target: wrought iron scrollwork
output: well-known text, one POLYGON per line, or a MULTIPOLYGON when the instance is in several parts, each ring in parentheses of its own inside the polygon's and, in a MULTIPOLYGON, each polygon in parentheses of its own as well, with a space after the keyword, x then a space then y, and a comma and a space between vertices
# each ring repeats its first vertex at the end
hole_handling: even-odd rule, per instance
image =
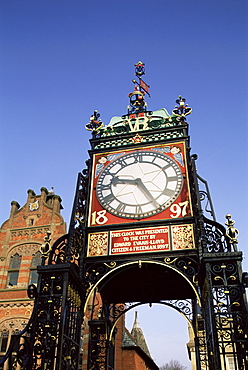
POLYGON ((231 252, 232 250, 230 241, 226 236, 226 229, 220 224, 214 221, 204 218, 204 231, 205 229, 204 238, 205 248, 203 252, 208 253, 231 252))
POLYGON ((109 267, 107 264, 99 263, 100 264, 95 264, 91 266, 87 269, 86 276, 86 280, 91 286, 91 284, 95 284, 98 280, 106 274, 109 269, 109 267))
POLYGON ((228 357, 232 357, 234 362, 234 368, 236 369, 243 370, 247 368, 246 352, 248 348, 247 331, 247 312, 244 300, 244 289, 242 285, 239 265, 236 259, 231 258, 226 261, 215 261, 214 263, 210 263, 208 270, 210 277, 212 289, 212 298, 214 323, 218 340, 218 345, 221 361, 226 366, 228 357))
POLYGON ((47 367, 52 366, 53 361, 56 349, 56 343, 59 331, 59 324, 61 317, 61 294, 64 281, 62 273, 56 273, 51 276, 48 274, 42 278, 41 287, 38 310, 38 319, 36 322, 34 347, 34 357, 33 362, 37 368, 41 363, 46 364, 47 367))
POLYGON ((97 320, 93 320, 89 322, 90 331, 89 354, 89 369, 94 370, 105 370, 106 352, 107 340, 106 338, 105 325, 104 321, 97 320))
POLYGON ((87 161, 86 162, 87 168, 82 171, 83 172, 79 174, 77 188, 77 192, 75 201, 73 209, 71 222, 75 223, 74 227, 79 227, 85 220, 86 210, 86 206, 88 191, 89 172, 88 168, 89 164, 89 160, 87 161))
POLYGON ((66 262, 66 249, 68 241, 68 235, 63 235, 63 236, 56 240, 52 247, 52 250, 49 257, 48 264, 62 264, 66 262))
POLYGON ((183 300, 168 300, 160 301, 159 303, 163 304, 175 309, 176 310, 186 317, 186 319, 190 322, 192 322, 193 318, 193 309, 192 300, 190 299, 185 299, 183 300))
POLYGON ((189 278, 192 278, 197 275, 199 266, 198 263, 198 261, 194 258, 185 256, 183 257, 169 257, 165 258, 164 262, 167 264, 171 265, 180 271, 189 278))
POLYGON ((205 204, 204 206, 204 210, 208 215, 209 213, 215 222, 216 220, 216 219, 213 205, 211 197, 210 192, 207 181, 197 174, 197 178, 204 187, 204 190, 199 190, 199 194, 200 202, 205 204))
POLYGON ((202 190, 200 190, 199 193, 200 201, 203 203, 205 201, 204 211, 207 213, 209 213, 212 217, 214 214, 214 213, 210 206, 210 202, 209 195, 206 191, 202 190))

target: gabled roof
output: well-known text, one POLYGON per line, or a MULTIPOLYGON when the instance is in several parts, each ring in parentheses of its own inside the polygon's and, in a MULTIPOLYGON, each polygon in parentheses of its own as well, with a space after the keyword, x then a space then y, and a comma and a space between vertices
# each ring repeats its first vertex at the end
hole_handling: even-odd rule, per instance
POLYGON ((132 330, 131 329, 131 334, 135 340, 138 346, 150 357, 151 357, 143 332, 138 321, 138 311, 135 311, 135 318, 132 330))
POLYGON ((139 324, 137 314, 137 310, 135 313, 135 319, 131 333, 125 328, 124 334, 123 337, 122 348, 125 349, 132 349, 136 351, 142 359, 146 362, 150 369, 159 370, 159 368, 152 359, 147 345, 145 339, 143 332, 139 324))

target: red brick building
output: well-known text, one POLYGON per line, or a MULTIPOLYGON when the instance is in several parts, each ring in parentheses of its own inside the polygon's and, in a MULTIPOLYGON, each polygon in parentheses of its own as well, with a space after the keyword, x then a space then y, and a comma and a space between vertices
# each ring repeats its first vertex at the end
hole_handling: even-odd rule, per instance
POLYGON ((41 263, 41 257, 40 248, 48 231, 51 233, 51 243, 53 243, 57 238, 66 233, 66 225, 60 213, 61 207, 61 198, 54 194, 53 190, 49 191, 43 187, 40 195, 36 195, 33 190, 28 190, 28 197, 25 205, 20 208, 19 204, 15 201, 11 202, 11 209, 9 218, 2 225, 0 229, 0 355, 3 355, 9 342, 11 334, 19 332, 26 326, 33 307, 33 301, 28 298, 27 293, 28 284, 37 283, 37 274, 36 269, 37 265, 41 263))
POLYGON ((138 322, 137 311, 135 313, 135 318, 133 326, 131 333, 125 328, 125 322, 120 323, 117 329, 122 333, 122 343, 121 347, 117 346, 116 360, 120 359, 121 365, 119 368, 116 363, 116 369, 128 370, 132 369, 139 370, 157 370, 159 369, 152 359, 142 330, 138 322))

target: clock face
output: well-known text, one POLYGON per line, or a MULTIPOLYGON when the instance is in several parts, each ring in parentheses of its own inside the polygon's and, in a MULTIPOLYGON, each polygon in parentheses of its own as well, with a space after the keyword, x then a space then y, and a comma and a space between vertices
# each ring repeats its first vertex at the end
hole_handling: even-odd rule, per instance
POLYGON ((183 184, 183 176, 179 166, 174 159, 160 152, 151 150, 136 150, 120 156, 108 164, 102 171, 99 176, 96 186, 96 193, 98 201, 102 207, 110 213, 116 216, 129 219, 140 219, 150 217, 163 211, 169 207, 177 198, 181 192, 183 184))

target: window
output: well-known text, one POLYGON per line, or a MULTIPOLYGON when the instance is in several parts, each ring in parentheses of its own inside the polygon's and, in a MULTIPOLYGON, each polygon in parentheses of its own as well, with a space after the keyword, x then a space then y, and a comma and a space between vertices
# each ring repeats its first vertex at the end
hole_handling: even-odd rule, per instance
POLYGON ((233 357, 228 357, 228 369, 231 370, 235 370, 236 369, 235 362, 233 357))
POLYGON ((33 284, 37 285, 38 281, 38 279, 37 266, 41 264, 42 257, 40 252, 37 252, 33 257, 32 259, 30 271, 30 275, 29 284, 33 284))
POLYGON ((8 340, 9 334, 10 333, 6 330, 2 330, 4 331, 0 332, 0 352, 6 352, 8 340))
POLYGON ((41 264, 42 257, 41 256, 41 252, 38 251, 32 258, 31 267, 32 268, 37 268, 37 266, 41 264))
POLYGON ((12 271, 8 273, 8 281, 7 285, 9 286, 13 286, 17 285, 18 279, 19 271, 12 271))
POLYGON ((35 225, 34 224, 34 219, 32 218, 31 217, 28 221, 28 225, 31 226, 35 225))
POLYGON ((29 284, 33 284, 37 285, 38 281, 38 275, 37 270, 31 270, 30 273, 29 284))
POLYGON ((21 256, 16 253, 15 255, 10 258, 10 263, 7 280, 7 286, 13 286, 17 285, 18 281, 19 272, 21 261, 21 256))

